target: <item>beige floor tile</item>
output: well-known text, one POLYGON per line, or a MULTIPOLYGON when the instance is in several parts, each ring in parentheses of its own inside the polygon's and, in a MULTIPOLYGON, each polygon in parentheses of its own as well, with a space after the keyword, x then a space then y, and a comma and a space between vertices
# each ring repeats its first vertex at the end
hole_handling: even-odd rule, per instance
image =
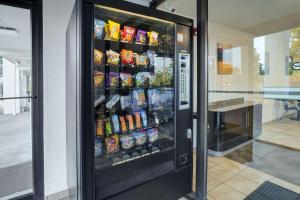
POLYGON ((213 162, 208 162, 207 166, 208 164, 207 168, 208 166, 208 169, 213 167, 217 164, 211 163, 213 162))
POLYGON ((273 178, 269 180, 271 182, 278 185, 288 189, 292 191, 300 194, 300 187, 285 181, 277 178, 275 177, 273 177, 273 178))
POLYGON ((259 187, 259 184, 256 183, 252 181, 247 178, 243 177, 244 176, 235 175, 227 181, 226 180, 225 184, 242 193, 248 196, 250 194, 256 189, 259 187))
POLYGON ((207 190, 209 191, 213 189, 221 184, 222 184, 222 182, 216 178, 212 177, 213 176, 208 175, 207 180, 207 190))
POLYGON ((280 145, 284 145, 291 141, 296 137, 294 136, 289 135, 282 133, 281 134, 277 134, 277 135, 268 139, 267 141, 271 143, 280 145))
POLYGON ((234 161, 229 159, 226 160, 220 164, 219 165, 219 166, 231 171, 235 173, 237 173, 246 168, 247 168, 247 166, 234 161))
POLYGON ((300 138, 296 138, 292 140, 285 144, 285 146, 286 146, 296 149, 300 150, 300 138))
POLYGON ((213 167, 209 169, 208 170, 208 175, 217 179, 218 179, 218 180, 223 182, 227 180, 236 174, 236 172, 233 172, 229 170, 223 168, 217 165, 218 166, 213 167))
POLYGON ((243 194, 224 184, 223 184, 217 187, 213 190, 209 192, 209 195, 213 197, 216 200, 242 200, 247 196, 243 194))
POLYGON ((210 162, 214 164, 220 164, 220 163, 225 161, 226 160, 228 159, 224 157, 218 157, 208 156, 208 162, 210 162))
POLYGON ((212 196, 208 195, 207 198, 207 200, 215 200, 212 196))
POLYGON ((258 184, 261 184, 267 180, 271 180, 269 179, 274 178, 272 176, 257 170, 249 167, 245 169, 239 173, 239 175, 249 179, 252 181, 253 181, 258 184))

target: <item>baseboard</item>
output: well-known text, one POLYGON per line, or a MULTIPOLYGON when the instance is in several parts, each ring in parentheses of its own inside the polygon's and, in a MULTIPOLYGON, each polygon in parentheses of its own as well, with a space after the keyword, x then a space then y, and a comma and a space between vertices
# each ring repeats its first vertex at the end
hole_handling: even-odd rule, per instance
POLYGON ((52 194, 46 197, 46 200, 69 200, 69 191, 67 190, 65 190, 54 194, 52 194))

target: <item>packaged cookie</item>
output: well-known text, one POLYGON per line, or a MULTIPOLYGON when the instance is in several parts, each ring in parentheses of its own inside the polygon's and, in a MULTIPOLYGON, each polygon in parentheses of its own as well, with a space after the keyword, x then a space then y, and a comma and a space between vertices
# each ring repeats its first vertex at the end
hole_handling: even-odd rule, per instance
POLYGON ((99 51, 101 50, 94 49, 94 65, 98 66, 102 64, 103 64, 104 55, 103 52, 99 51))
POLYGON ((131 27, 125 26, 124 27, 124 28, 122 32, 121 33, 121 40, 122 42, 131 43, 133 41, 136 30, 136 29, 131 27))
POLYGON ((131 74, 127 73, 120 73, 121 82, 121 86, 124 87, 132 87, 133 85, 133 79, 131 74))
POLYGON ((146 40, 147 42, 146 37, 146 33, 147 35, 146 31, 140 30, 138 30, 136 36, 135 40, 136 38, 136 43, 139 44, 146 44, 146 40))
POLYGON ((101 119, 97 119, 96 122, 96 135, 99 137, 103 138, 104 136, 104 135, 103 120, 101 119))
POLYGON ((127 114, 126 117, 128 124, 128 129, 130 130, 134 130, 134 126, 133 117, 131 114, 127 114))
POLYGON ((119 149, 119 139, 118 135, 113 135, 111 136, 106 138, 105 141, 106 146, 106 150, 108 154, 117 152, 119 149))
POLYGON ((135 115, 135 122, 136 128, 140 129, 141 127, 142 129, 141 118, 140 112, 135 112, 134 117, 135 115))
POLYGON ((118 117, 115 113, 111 118, 112 118, 112 122, 114 131, 116 133, 120 132, 120 126, 119 122, 118 117))
POLYGON ((119 41, 120 35, 120 24, 116 22, 109 20, 108 19, 109 31, 109 39, 112 40, 119 41))
POLYGON ((107 61, 108 64, 114 65, 118 65, 120 61, 120 54, 111 50, 107 50, 109 51, 106 51, 107 61))
POLYGON ((119 118, 120 120, 121 128, 122 132, 126 132, 127 130, 127 128, 125 118, 124 116, 120 116, 119 118))
POLYGON ((153 31, 146 33, 148 34, 149 44, 151 46, 155 46, 159 45, 158 34, 157 32, 153 31))
POLYGON ((133 65, 134 63, 134 54, 132 50, 130 50, 122 49, 121 54, 121 63, 125 65, 133 65))
POLYGON ((125 150, 131 149, 134 145, 134 139, 132 135, 128 134, 129 135, 124 135, 120 136, 120 139, 121 147, 125 150))
POLYGON ((135 140, 135 144, 138 145, 142 145, 146 143, 147 141, 147 136, 145 132, 146 131, 137 131, 139 132, 135 132, 134 131, 133 136, 135 140))
POLYGON ((94 86, 95 88, 99 88, 104 86, 104 74, 103 72, 95 71, 94 74, 94 86))
POLYGON ((94 19, 94 34, 95 38, 100 39, 102 39, 104 34, 104 28, 106 23, 103 21, 98 19, 94 19))

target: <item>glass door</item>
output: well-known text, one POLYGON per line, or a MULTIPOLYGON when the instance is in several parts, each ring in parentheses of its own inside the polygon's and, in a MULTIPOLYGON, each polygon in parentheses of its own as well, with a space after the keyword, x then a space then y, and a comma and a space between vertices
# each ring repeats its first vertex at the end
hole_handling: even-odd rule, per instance
POLYGON ((175 98, 174 91, 174 81, 175 24, 170 22, 100 6, 96 6, 94 12, 94 34, 93 43, 94 53, 93 60, 94 86, 94 117, 95 125, 94 129, 95 139, 95 169, 102 169, 126 163, 172 149, 174 148, 174 120, 175 116, 174 107, 175 98))
POLYGON ((8 6, 0 5, 0 199, 10 199, 33 193, 33 175, 32 152, 32 61, 31 10, 8 6))

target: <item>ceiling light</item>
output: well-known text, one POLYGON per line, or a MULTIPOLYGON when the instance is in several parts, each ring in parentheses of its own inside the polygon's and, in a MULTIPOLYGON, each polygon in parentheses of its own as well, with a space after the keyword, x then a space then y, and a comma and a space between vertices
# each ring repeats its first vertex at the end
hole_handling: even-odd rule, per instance
POLYGON ((0 25, 0 35, 16 36, 18 35, 18 33, 16 29, 7 27, 1 27, 0 25))

